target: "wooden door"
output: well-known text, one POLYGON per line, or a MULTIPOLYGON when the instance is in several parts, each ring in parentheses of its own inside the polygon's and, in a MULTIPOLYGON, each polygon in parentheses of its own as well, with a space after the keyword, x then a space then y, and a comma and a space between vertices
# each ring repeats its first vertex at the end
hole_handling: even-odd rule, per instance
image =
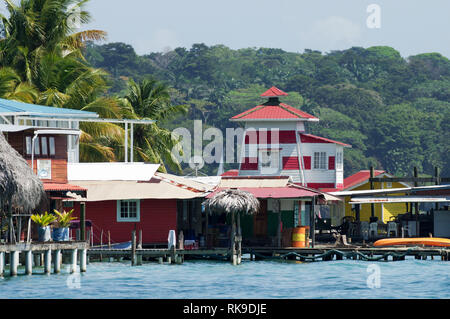
POLYGON ((254 216, 254 236, 257 237, 263 236, 267 236, 267 200, 260 200, 260 211, 256 214, 254 216))

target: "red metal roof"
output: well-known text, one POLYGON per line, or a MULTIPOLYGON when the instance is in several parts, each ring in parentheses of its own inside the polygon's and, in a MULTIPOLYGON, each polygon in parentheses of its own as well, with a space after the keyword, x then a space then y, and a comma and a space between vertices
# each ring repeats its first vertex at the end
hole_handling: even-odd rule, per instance
POLYGON ((260 105, 253 108, 233 117, 232 120, 280 120, 311 119, 317 120, 319 119, 307 113, 288 105, 284 103, 280 103, 279 105, 260 105))
POLYGON ((288 96, 288 94, 283 91, 279 89, 274 86, 261 95, 261 97, 275 97, 284 96, 288 96))
MULTIPOLYGON (((270 187, 248 188, 239 188, 240 190, 249 192, 255 196, 255 197, 263 199, 268 198, 279 198, 277 199, 286 198, 293 198, 310 197, 317 196, 319 193, 308 190, 295 187, 291 187, 270 187)), ((220 191, 225 190, 225 188, 219 188, 207 196, 207 198, 211 198, 220 191)))
MULTIPOLYGON (((362 183, 370 178, 370 171, 368 170, 361 170, 355 174, 348 177, 344 179, 344 190, 348 190, 347 189, 359 184, 362 183)), ((375 169, 374 174, 375 177, 384 173, 386 172, 382 170, 376 170, 375 169)))
POLYGON ((352 147, 351 145, 336 141, 322 137, 317 136, 309 134, 302 133, 298 133, 300 134, 302 143, 332 143, 340 145, 346 147, 352 147))
POLYGON ((43 183, 44 189, 46 191, 87 191, 87 189, 79 186, 67 184, 68 183, 43 183))

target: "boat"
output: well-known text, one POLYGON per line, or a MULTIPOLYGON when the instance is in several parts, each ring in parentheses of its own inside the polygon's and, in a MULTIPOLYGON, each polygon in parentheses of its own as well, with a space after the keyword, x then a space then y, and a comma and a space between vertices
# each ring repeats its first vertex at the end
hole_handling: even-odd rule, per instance
POLYGON ((113 250, 122 249, 131 249, 132 247, 132 243, 130 240, 129 242, 117 243, 109 245, 95 246, 94 246, 90 248, 94 250, 97 249, 103 249, 101 250, 108 249, 115 249, 113 250))
POLYGON ((429 246, 434 247, 432 246, 445 247, 450 247, 450 239, 446 238, 422 237, 424 238, 388 238, 379 240, 374 243, 374 247, 398 246, 413 245, 418 245, 429 246))

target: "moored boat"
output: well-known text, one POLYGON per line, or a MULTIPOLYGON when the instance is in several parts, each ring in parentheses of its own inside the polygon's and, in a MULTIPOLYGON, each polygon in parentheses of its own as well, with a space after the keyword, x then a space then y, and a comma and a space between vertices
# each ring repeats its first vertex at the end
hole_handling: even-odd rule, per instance
POLYGON ((379 240, 374 243, 374 247, 396 246, 415 245, 433 246, 444 247, 450 247, 450 239, 445 238, 422 237, 424 238, 388 238, 379 240))

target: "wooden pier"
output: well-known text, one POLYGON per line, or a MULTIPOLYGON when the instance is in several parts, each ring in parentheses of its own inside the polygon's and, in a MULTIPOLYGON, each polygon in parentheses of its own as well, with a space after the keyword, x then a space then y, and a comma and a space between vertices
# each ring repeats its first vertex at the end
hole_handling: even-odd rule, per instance
POLYGON ((60 273, 63 256, 70 258, 70 273, 76 272, 79 258, 80 272, 86 272, 87 268, 87 253, 89 246, 88 242, 81 241, 76 242, 63 242, 29 243, 5 244, 0 244, 0 276, 4 276, 6 265, 9 264, 10 276, 18 276, 18 268, 20 264, 25 265, 25 274, 29 275, 33 274, 33 267, 44 267, 44 273, 49 274, 52 272, 52 263, 54 273, 60 273))
MULTIPOLYGON (((386 248, 364 247, 336 247, 331 245, 329 246, 319 246, 315 248, 284 248, 262 247, 242 247, 242 254, 249 255, 251 260, 277 259, 292 260, 298 260, 306 262, 340 260, 347 259, 373 261, 398 261, 405 260, 407 256, 412 256, 416 259, 427 260, 439 259, 444 261, 448 261, 450 256, 450 248, 428 247, 396 247, 386 248)), ((160 263, 178 264, 182 263, 185 259, 220 260, 226 260, 231 261, 232 251, 228 248, 212 248, 210 249, 195 249, 195 250, 171 249, 88 249, 88 256, 95 260, 105 259, 118 261, 123 260, 131 260, 133 265, 142 265, 142 260, 151 261, 156 261, 160 263), (133 260, 138 261, 133 264, 133 260)))

